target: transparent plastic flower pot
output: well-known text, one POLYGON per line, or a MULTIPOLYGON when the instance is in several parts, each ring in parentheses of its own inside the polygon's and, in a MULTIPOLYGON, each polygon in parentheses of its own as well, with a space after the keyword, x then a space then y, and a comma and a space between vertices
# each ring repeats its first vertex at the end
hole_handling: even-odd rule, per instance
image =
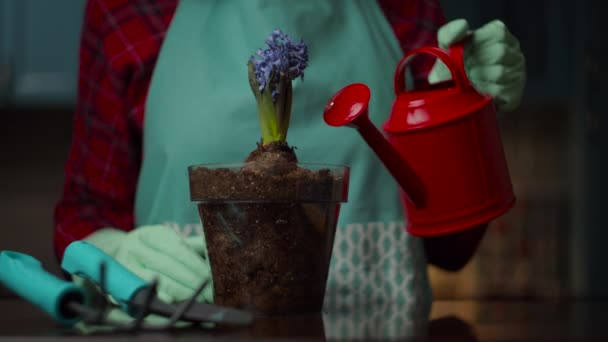
POLYGON ((214 289, 214 303, 231 307, 246 309, 262 314, 291 314, 320 312, 322 308, 333 244, 341 203, 347 201, 350 168, 343 166, 312 164, 299 164, 290 171, 283 169, 277 173, 259 169, 247 163, 233 164, 209 164, 193 165, 188 168, 191 200, 197 204, 204 231, 212 273, 214 289))

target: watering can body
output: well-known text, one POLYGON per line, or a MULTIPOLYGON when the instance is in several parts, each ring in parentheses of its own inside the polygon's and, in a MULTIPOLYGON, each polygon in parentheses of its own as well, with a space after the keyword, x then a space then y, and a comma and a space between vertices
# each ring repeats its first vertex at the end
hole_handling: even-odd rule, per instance
MULTIPOLYGON (((394 81, 396 97, 390 116, 382 127, 383 135, 369 122, 366 112, 353 120, 353 107, 350 108, 350 122, 337 122, 335 116, 331 118, 332 106, 347 108, 343 103, 354 103, 354 108, 367 107, 366 98, 350 90, 336 94, 326 107, 326 122, 332 126, 347 125, 357 128, 401 186, 402 201, 408 217, 407 231, 415 236, 428 237, 451 234, 485 224, 501 216, 515 204, 515 198, 498 126, 496 111, 491 97, 477 92, 466 77, 462 55, 463 45, 455 45, 448 52, 435 47, 424 47, 407 53, 397 66, 394 81), (405 70, 416 54, 430 54, 440 59, 452 72, 452 80, 412 90, 405 90, 405 70)), ((361 93, 361 84, 356 90, 361 93)))

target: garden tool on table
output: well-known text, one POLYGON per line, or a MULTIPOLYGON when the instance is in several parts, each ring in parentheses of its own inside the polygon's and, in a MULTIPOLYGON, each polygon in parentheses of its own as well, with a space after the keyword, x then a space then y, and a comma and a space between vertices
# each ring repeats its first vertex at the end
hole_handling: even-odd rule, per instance
POLYGON ((196 323, 207 323, 233 325, 246 325, 252 322, 254 316, 248 312, 194 301, 210 282, 203 283, 188 300, 175 304, 165 303, 156 297, 156 281, 148 284, 115 261, 111 257, 92 245, 81 241, 75 241, 65 249, 62 268, 69 273, 85 278, 99 287, 102 293, 109 295, 130 315, 135 319, 131 322, 127 323, 110 319, 107 315, 107 305, 92 305, 92 295, 83 286, 60 279, 45 271, 38 260, 28 255, 12 251, 0 251, 0 281, 17 294, 46 312, 61 324, 72 325, 81 322, 92 325, 109 326, 119 329, 133 330, 142 329, 150 330, 167 329, 174 327, 178 321, 196 323), (165 324, 151 324, 143 321, 150 313, 170 318, 165 324))

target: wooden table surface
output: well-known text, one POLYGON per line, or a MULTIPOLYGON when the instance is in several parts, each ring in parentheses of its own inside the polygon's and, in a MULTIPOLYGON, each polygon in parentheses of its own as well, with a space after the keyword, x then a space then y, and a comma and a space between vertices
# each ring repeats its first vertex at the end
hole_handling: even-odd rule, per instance
POLYGON ((267 339, 296 341, 303 340, 325 341, 330 340, 407 340, 416 337, 432 340, 469 340, 473 341, 502 340, 608 340, 608 302, 596 301, 531 302, 517 301, 435 301, 429 318, 421 317, 417 320, 401 323, 391 315, 399 315, 398 311, 388 312, 386 317, 369 321, 364 311, 346 311, 339 313, 324 313, 317 315, 256 319, 253 325, 247 328, 210 330, 196 329, 181 329, 168 332, 140 332, 136 334, 102 334, 86 335, 58 326, 45 314, 21 299, 0 299, 0 339, 13 340, 16 336, 46 340, 82 339, 111 340, 135 339, 154 340, 236 340, 267 339))

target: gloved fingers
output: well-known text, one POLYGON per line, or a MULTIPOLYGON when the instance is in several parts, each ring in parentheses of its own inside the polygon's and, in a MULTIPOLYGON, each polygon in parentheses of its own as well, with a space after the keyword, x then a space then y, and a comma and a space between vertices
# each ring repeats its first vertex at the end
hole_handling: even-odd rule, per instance
POLYGON ((489 82, 477 82, 473 84, 477 90, 482 93, 488 94, 494 97, 496 107, 498 111, 505 112, 509 112, 517 108, 521 100, 523 87, 519 82, 507 84, 501 84, 489 82))
POLYGON ((199 256, 192 251, 192 260, 189 260, 186 264, 179 261, 164 253, 149 248, 147 249, 141 249, 133 250, 132 254, 135 260, 142 265, 143 268, 153 271, 160 275, 170 278, 177 283, 179 283, 188 288, 194 290, 206 279, 210 276, 209 265, 199 256))
POLYGON ((166 250, 169 251, 173 249, 178 245, 183 244, 183 240, 175 230, 163 225, 152 225, 139 228, 133 231, 127 239, 135 239, 143 243, 148 246, 154 247, 156 249, 166 250))
POLYGON ((428 83, 433 84, 450 79, 451 79, 451 73, 450 71, 445 64, 438 60, 437 60, 435 64, 431 70, 428 76, 428 83))
POLYGON ((196 289, 184 285, 165 275, 154 270, 139 266, 133 272, 150 284, 154 280, 158 281, 157 295, 163 302, 172 303, 190 298, 195 290, 196 289))
POLYGON ((471 41, 471 45, 475 48, 485 48, 499 42, 515 48, 519 50, 519 40, 511 33, 503 22, 499 20, 494 20, 487 23, 473 32, 471 41))
MULTIPOLYGON (((178 284, 171 282, 170 280, 166 281, 160 280, 164 277, 159 277, 159 286, 157 296, 163 301, 167 303, 174 303, 190 299, 196 289, 185 288, 178 284)), ((196 301, 199 302, 204 302, 213 303, 213 288, 210 283, 203 291, 202 293, 197 296, 196 301)), ((202 284, 198 284, 197 287, 202 284)))
MULTIPOLYGON (((159 279, 159 291, 167 294, 172 300, 172 302, 177 302, 187 300, 193 295, 196 288, 187 287, 180 283, 175 281, 172 279, 163 275, 161 275, 159 279)), ((197 288, 200 284, 196 284, 197 288)))
POLYGON ((149 230, 146 234, 139 234, 134 244, 141 243, 142 248, 131 248, 134 249, 141 249, 147 251, 156 251, 157 253, 149 255, 153 257, 160 257, 159 254, 162 254, 180 264, 194 273, 200 272, 200 267, 204 262, 199 254, 190 248, 183 238, 178 235, 175 231, 169 228, 160 226, 164 229, 149 230))
POLYGON ((468 78, 474 83, 483 82, 489 82, 501 84, 508 84, 514 82, 519 82, 525 77, 525 73, 522 70, 521 66, 507 66, 499 64, 493 65, 483 65, 471 67, 467 74, 468 78))
POLYGON ((156 294, 159 299, 166 303, 173 303, 190 298, 194 292, 194 289, 190 289, 155 271, 146 268, 142 265, 133 262, 129 264, 129 270, 146 282, 151 284, 154 280, 158 281, 157 293, 156 294))
POLYGON ((516 65, 522 63, 524 56, 520 49, 504 43, 496 43, 485 48, 479 48, 473 47, 466 52, 465 63, 467 66, 500 64, 505 65, 516 65))
POLYGON ((211 303, 213 303, 214 297, 214 289, 212 283, 209 283, 202 293, 197 297, 197 301, 203 301, 211 303))
POLYGON ((191 295, 194 290, 209 276, 208 267, 204 262, 200 270, 200 274, 193 273, 188 270, 178 268, 180 264, 176 263, 163 254, 154 254, 152 257, 150 253, 158 253, 156 250, 138 248, 140 249, 123 250, 119 250, 116 257, 117 261, 122 264, 128 269, 135 274, 149 283, 155 278, 159 279, 159 292, 169 293, 169 298, 164 298, 173 300, 176 290, 178 295, 184 295, 183 287, 191 295), (166 285, 167 283, 172 284, 178 283, 182 286, 174 285, 166 285), (175 280, 170 278, 175 276, 175 280), (163 262, 158 259, 167 261, 163 262), (145 251, 149 253, 141 253, 145 251), (172 274, 167 275, 168 272, 172 274))
MULTIPOLYGON (((495 64, 493 65, 483 65, 467 67, 467 76, 471 82, 490 82, 502 84, 507 84, 513 82, 520 82, 526 79, 524 69, 521 65, 507 66, 500 64, 495 64)), ((451 73, 443 63, 437 63, 433 68, 429 74, 428 79, 431 84, 446 80, 451 78, 451 73)))
POLYGON ((124 240, 128 233, 122 230, 114 228, 102 228, 84 238, 84 242, 85 241, 92 244, 106 253, 112 256, 114 256, 121 244, 124 240))
POLYGON ((451 45, 460 41, 466 37, 469 33, 469 26, 467 20, 463 19, 457 19, 451 21, 440 27, 437 34, 439 47, 443 49, 448 49, 451 45))
MULTIPOLYGON (((468 78, 479 92, 493 96, 497 109, 503 112, 515 110, 521 100, 526 79, 525 57, 520 49, 520 44, 517 38, 510 32, 502 21, 494 20, 475 30, 465 46, 464 55, 464 63, 468 78)), ((467 21, 461 19, 452 21, 441 27, 437 35, 439 46, 444 49, 457 42, 467 37, 470 33, 467 21)), ((428 79, 431 84, 450 78, 450 71, 440 62, 436 62, 429 75, 428 79)))
POLYGON ((195 252, 205 259, 207 258, 207 250, 204 236, 200 236, 196 235, 198 236, 192 236, 184 238, 185 243, 195 252))
POLYGON ((493 82, 478 81, 474 81, 473 84, 476 89, 481 93, 492 95, 493 97, 497 97, 511 90, 514 86, 506 84, 501 84, 493 82))
POLYGON ((208 277, 209 273, 209 267, 203 258, 186 246, 182 249, 188 249, 188 251, 182 250, 177 252, 173 255, 168 255, 163 252, 152 249, 148 249, 140 251, 136 251, 135 254, 140 254, 139 260, 150 260, 147 262, 144 261, 146 268, 152 269, 172 277, 185 284, 195 282, 196 286, 204 280, 204 277, 208 277))
POLYGON ((157 290, 157 297, 162 301, 166 303, 174 303, 178 301, 167 293, 163 291, 157 290))

